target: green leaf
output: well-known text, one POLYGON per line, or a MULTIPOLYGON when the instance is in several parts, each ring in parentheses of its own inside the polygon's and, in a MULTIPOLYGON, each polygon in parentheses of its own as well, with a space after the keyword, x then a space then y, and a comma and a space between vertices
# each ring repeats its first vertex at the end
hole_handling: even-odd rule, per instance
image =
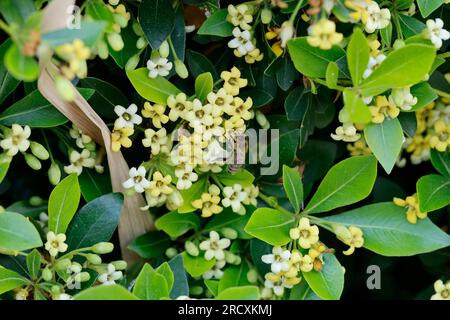
POLYGON ((174 211, 166 214, 156 220, 155 225, 157 229, 165 232, 171 237, 176 238, 184 234, 188 231, 192 229, 197 230, 200 225, 200 219, 197 214, 193 213, 185 213, 181 214, 176 211, 174 211))
POLYGON ((311 112, 313 108, 313 102, 310 90, 302 87, 298 87, 291 91, 287 97, 284 105, 286 113, 287 119, 294 121, 303 121, 311 112))
POLYGON ((55 232, 56 234, 65 233, 78 207, 80 199, 80 188, 78 182, 78 178, 75 174, 71 174, 61 181, 53 190, 50 195, 48 206, 48 214, 49 218, 48 223, 49 230, 55 232))
POLYGON ((90 47, 94 46, 101 37, 106 26, 106 21, 90 21, 88 22, 82 22, 79 28, 64 28, 49 32, 42 35, 42 41, 48 45, 54 48, 64 44, 72 42, 76 39, 82 40, 86 46, 90 47))
POLYGON ((143 0, 139 7, 138 16, 138 20, 149 43, 153 50, 158 50, 162 42, 164 42, 171 33, 175 24, 175 14, 170 1, 158 0, 143 0))
POLYGON ((397 119, 386 119, 382 123, 378 124, 371 123, 365 126, 364 131, 364 136, 369 147, 385 170, 389 174, 392 170, 399 156, 403 142, 403 132, 399 120, 397 119))
POLYGON ((259 300, 260 298, 259 292, 259 288, 255 286, 242 286, 238 287, 228 288, 218 294, 215 299, 218 300, 259 300))
POLYGON ((417 181, 417 190, 420 210, 423 212, 430 212, 444 207, 450 204, 450 178, 434 174, 423 176, 417 181))
POLYGON ((219 282, 218 280, 204 280, 205 285, 209 291, 210 291, 213 296, 217 296, 218 292, 218 288, 219 282))
POLYGON ((344 286, 344 270, 334 254, 328 253, 323 253, 323 266, 320 272, 313 270, 309 272, 303 272, 303 276, 311 288, 320 298, 328 300, 338 300, 341 296, 344 286))
POLYGON ((253 213, 244 230, 251 235, 272 245, 276 246, 285 245, 291 240, 289 236, 289 230, 294 227, 295 220, 292 214, 268 208, 258 208, 253 213))
POLYGON ((244 169, 240 170, 232 173, 226 170, 216 175, 220 182, 226 186, 232 186, 235 184, 239 184, 244 188, 250 186, 253 182, 255 178, 250 172, 244 169))
POLYGON ((29 284, 29 280, 23 277, 19 274, 11 270, 7 269, 0 265, 0 295, 4 293, 19 287, 25 285, 29 284))
POLYGON ((361 29, 355 28, 352 35, 347 48, 347 62, 354 86, 358 86, 361 80, 362 80, 363 74, 367 67, 369 60, 369 47, 368 42, 361 29))
MULTIPOLYGON (((23 125, 28 125, 35 128, 45 128, 58 126, 67 122, 69 120, 61 113, 49 102, 44 98, 38 90, 36 90, 31 93, 20 100, 16 102, 0 114, 0 124, 9 125, 16 123, 23 125)), ((89 99, 95 92, 91 89, 86 89, 80 88, 79 90, 81 94, 85 99, 89 99)))
POLYGON ((199 277, 211 269, 214 265, 216 261, 215 259, 210 260, 206 260, 204 257, 200 256, 194 257, 183 251, 182 256, 184 265, 187 272, 193 277, 199 277))
POLYGON ((180 296, 185 295, 189 295, 189 288, 188 281, 181 254, 179 254, 169 261, 169 265, 173 273, 174 277, 174 281, 172 289, 170 292, 170 298, 175 299, 180 296))
POLYGON ((375 182, 377 167, 376 159, 371 155, 366 156, 357 156, 346 159, 333 166, 328 172, 324 178, 310 201, 304 211, 306 213, 313 213, 324 212, 360 201, 369 195, 375 182))
POLYGON ((415 85, 411 87, 410 91, 413 96, 417 98, 417 103, 409 110, 407 111, 412 112, 413 112, 421 109, 429 104, 433 101, 437 99, 438 97, 435 91, 430 85, 428 82, 422 82, 420 83, 415 85))
POLYGON ((84 199, 88 202, 93 200, 101 196, 112 192, 111 180, 109 175, 105 173, 99 174, 94 170, 84 169, 79 177, 79 182, 82 195, 84 199))
POLYGON ((111 193, 97 198, 88 203, 80 209, 71 222, 67 231, 67 242, 70 251, 80 248, 89 247, 99 242, 105 242, 109 241, 118 225, 123 203, 123 195, 120 193, 111 193))
POLYGON ((125 289, 125 288, 119 285, 106 285, 108 286, 102 285, 104 286, 98 286, 92 287, 83 291, 82 291, 73 297, 74 300, 139 300, 139 298, 125 289))
POLYGON ((296 213, 300 211, 303 201, 303 186, 300 174, 301 173, 297 170, 284 165, 283 168, 283 184, 286 194, 296 213))
POLYGON ((126 72, 129 79, 136 90, 142 97, 146 99, 155 103, 166 105, 167 99, 170 95, 176 95, 181 92, 181 91, 165 78, 159 76, 153 79, 148 77, 148 68, 140 68, 135 70, 129 71, 126 72))
POLYGON ((330 62, 329 63, 326 70, 326 83, 329 88, 332 89, 336 88, 337 82, 338 80, 339 70, 338 66, 334 61, 330 62))
POLYGON ((42 246, 43 244, 38 232, 32 223, 25 217, 17 213, 8 212, 0 213, 0 249, 11 251, 22 251, 42 246))
POLYGON ((214 66, 210 60, 205 56, 200 53, 196 52, 192 50, 186 50, 186 57, 187 65, 189 69, 192 76, 196 78, 202 74, 207 72, 211 73, 214 80, 218 80, 218 75, 216 70, 214 66))
POLYGON ((388 26, 380 30, 380 35, 382 40, 382 44, 387 45, 385 46, 390 46, 392 41, 392 34, 393 28, 392 23, 389 23, 388 26))
POLYGON ((0 12, 3 16, 8 24, 15 23, 19 25, 23 24, 26 20, 36 9, 34 2, 31 0, 2 0, 0 3, 0 12))
POLYGON ((209 35, 223 37, 228 37, 232 35, 233 25, 226 20, 228 13, 228 9, 222 9, 213 13, 202 25, 199 29, 197 33, 200 35, 209 35))
POLYGON ((450 177, 450 149, 445 152, 440 152, 434 149, 432 149, 430 154, 431 156, 431 161, 434 167, 438 172, 447 177, 450 177))
POLYGON ((276 74, 276 79, 279 86, 283 91, 285 91, 289 90, 294 82, 298 77, 298 74, 295 69, 291 60, 288 56, 285 56, 278 64, 278 66, 276 74))
POLYGON ((122 37, 124 45, 122 50, 116 51, 108 44, 109 53, 119 67, 123 69, 126 65, 129 59, 134 56, 139 54, 140 50, 136 47, 136 43, 139 38, 139 36, 134 33, 133 28, 133 24, 129 22, 126 28, 121 29, 120 33, 122 37))
POLYGON ((329 50, 322 50, 316 47, 310 46, 307 42, 306 37, 300 37, 290 40, 288 43, 288 48, 290 55, 295 67, 299 72, 308 77, 319 78, 324 78, 326 74, 326 70, 328 66, 329 62, 336 61, 344 56, 345 54, 344 50, 338 46, 334 46, 329 50))
POLYGON ((349 88, 346 88, 343 93, 344 105, 344 109, 349 113, 351 121, 358 123, 366 123, 370 122, 372 117, 369 109, 360 96, 357 95, 355 91, 349 88))
POLYGON ((165 233, 161 232, 151 232, 137 237, 128 247, 128 248, 136 253, 143 258, 148 259, 160 257, 164 254, 167 248, 171 246, 171 241, 169 237, 165 233))
POLYGON ((409 113, 405 112, 401 112, 398 117, 400 124, 405 135, 409 137, 414 137, 415 134, 417 129, 417 121, 416 114, 414 113, 409 112, 409 113))
POLYGON ((169 288, 165 277, 156 271, 147 263, 146 263, 137 277, 132 293, 142 300, 158 300, 169 297, 169 288))
POLYGON ((320 300, 320 299, 314 292, 311 288, 306 281, 302 281, 297 285, 296 285, 291 289, 289 297, 289 300, 320 300))
POLYGON ((192 185, 189 189, 180 191, 181 194, 183 199, 183 204, 178 208, 178 212, 181 213, 188 213, 196 210, 197 209, 192 206, 193 201, 200 198, 203 192, 206 192, 207 188, 207 179, 203 178, 201 179, 200 179, 192 185))
POLYGON ((16 44, 12 43, 9 48, 6 52, 4 59, 4 63, 10 74, 19 80, 28 81, 33 81, 37 79, 39 72, 39 67, 37 61, 33 57, 29 57, 23 56, 16 44))
POLYGON ((418 3, 419 10, 423 18, 429 17, 428 16, 442 5, 444 4, 444 0, 417 0, 417 5, 418 3))
POLYGON ((429 71, 435 58, 436 51, 434 47, 429 45, 412 43, 405 46, 394 51, 382 62, 380 66, 373 71, 372 74, 361 83, 360 88, 362 96, 372 96, 380 94, 389 89, 394 88, 408 86, 415 84, 423 80, 429 71))
POLYGON ((174 284, 174 274, 170 266, 167 262, 164 262, 155 270, 164 277, 166 281, 169 293, 172 289, 174 284))
POLYGON ((6 175, 9 169, 9 168, 11 161, 5 161, 0 163, 0 183, 2 182, 6 175))
POLYGON ((107 24, 106 32, 113 32, 113 30, 112 26, 115 22, 114 19, 114 15, 112 11, 106 6, 103 3, 99 2, 91 1, 87 3, 86 8, 86 14, 95 20, 105 21, 107 24))
POLYGON ((399 13, 397 16, 399 21, 400 29, 402 33, 406 39, 413 37, 421 33, 426 27, 424 23, 413 17, 409 16, 405 14, 399 13))
POLYGON ((364 238, 364 247, 379 254, 386 256, 410 256, 433 251, 450 245, 450 237, 436 226, 432 223, 430 219, 418 219, 417 224, 412 224, 407 221, 406 216, 406 209, 396 205, 391 202, 382 202, 368 205, 337 215, 326 217, 326 220, 343 224, 347 226, 355 226, 362 229, 364 238))
POLYGON ((27 255, 26 260, 27 268, 30 275, 32 279, 37 279, 38 276, 40 271, 41 261, 41 254, 35 249, 27 255))
MULTIPOLYGON (((8 71, 3 62, 0 66, 0 104, 16 89, 20 82, 11 75, 8 71)), ((8 48, 11 44, 11 40, 9 39, 5 41, 0 45, 0 61, 4 62, 4 57, 8 48)))
POLYGON ((231 266, 226 268, 223 275, 220 280, 218 286, 218 292, 219 294, 224 290, 231 287, 245 286, 250 284, 247 278, 247 273, 249 272, 249 268, 247 263, 242 263, 236 266, 231 266))
POLYGON ((210 72, 206 72, 201 74, 196 78, 195 83, 195 89, 196 97, 201 101, 205 101, 208 94, 209 93, 213 90, 213 78, 211 73, 210 72))

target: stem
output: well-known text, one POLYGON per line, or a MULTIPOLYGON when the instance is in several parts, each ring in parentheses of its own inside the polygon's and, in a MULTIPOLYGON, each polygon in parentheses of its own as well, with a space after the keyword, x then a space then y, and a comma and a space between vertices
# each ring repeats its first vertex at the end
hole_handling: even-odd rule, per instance
POLYGON ((213 174, 209 176, 213 179, 213 180, 220 188, 221 189, 223 190, 224 187, 215 174, 213 174))
POLYGON ((44 141, 45 146, 49 153, 50 159, 53 164, 55 162, 54 159, 53 155, 50 148, 46 135, 43 129, 41 129, 41 131, 44 141))
POLYGON ((313 216, 309 215, 305 215, 307 218, 314 222, 318 225, 319 225, 325 229, 326 229, 334 233, 330 222, 326 220, 313 216))
POLYGON ((303 4, 303 0, 299 0, 297 3, 297 4, 294 10, 289 19, 289 22, 292 23, 293 23, 297 15, 299 10, 300 10, 301 5, 303 4))
MULTIPOLYGON (((327 85, 326 81, 325 81, 321 79, 315 78, 311 80, 313 80, 313 81, 323 85, 327 86, 327 85)), ((341 90, 339 91, 344 91, 345 89, 345 87, 338 85, 336 85, 334 89, 341 90)))
POLYGON ((449 98, 450 100, 450 93, 445 92, 438 89, 433 88, 436 93, 437 94, 442 97, 447 98, 449 98))
POLYGON ((445 58, 449 58, 450 56, 450 51, 448 52, 443 53, 436 55, 439 57, 445 59, 445 58))
POLYGON ((285 213, 293 214, 293 213, 278 204, 276 198, 272 197, 270 197, 260 192, 258 196, 260 198, 270 206, 273 207, 273 208, 285 213))
POLYGON ((178 57, 172 41, 170 37, 171 36, 167 37, 167 39, 166 39, 169 44, 171 50, 174 57, 175 62, 177 60, 181 60, 178 57))
POLYGON ((11 27, 7 24, 1 19, 0 20, 0 29, 4 30, 7 34, 11 36, 12 35, 12 31, 11 27))

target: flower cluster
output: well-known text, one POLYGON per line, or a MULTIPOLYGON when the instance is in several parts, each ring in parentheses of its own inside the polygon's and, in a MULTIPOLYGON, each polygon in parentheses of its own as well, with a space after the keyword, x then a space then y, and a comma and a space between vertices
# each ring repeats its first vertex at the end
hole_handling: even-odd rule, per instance
POLYGON ((405 200, 395 197, 394 196, 393 202, 398 206, 399 206, 403 207, 407 209, 406 213, 406 217, 409 223, 416 224, 417 220, 417 218, 421 219, 425 219, 427 217, 427 213, 425 212, 421 212, 419 205, 417 194, 413 194, 412 196, 407 196, 405 200))

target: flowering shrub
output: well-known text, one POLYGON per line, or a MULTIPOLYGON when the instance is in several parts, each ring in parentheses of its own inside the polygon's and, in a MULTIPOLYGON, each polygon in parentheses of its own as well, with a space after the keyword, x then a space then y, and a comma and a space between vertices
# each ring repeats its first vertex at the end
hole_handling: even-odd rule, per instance
POLYGON ((250 1, 186 0, 129 0, 43 1, 0 1, 0 106, 0 299, 228 299, 334 299, 360 297, 450 299, 450 276, 448 268, 450 183, 450 77, 448 44, 450 5, 445 0, 256 0, 250 1))

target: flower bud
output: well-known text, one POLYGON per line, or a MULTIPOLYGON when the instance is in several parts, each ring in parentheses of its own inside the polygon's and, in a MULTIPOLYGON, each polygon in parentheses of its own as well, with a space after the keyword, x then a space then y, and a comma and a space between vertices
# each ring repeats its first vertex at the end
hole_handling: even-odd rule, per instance
POLYGON ((92 254, 90 253, 86 255, 87 260, 92 264, 97 265, 102 263, 102 260, 100 256, 96 254, 92 254))
POLYGON ((399 39, 395 40, 395 41, 393 45, 394 50, 396 50, 405 46, 405 42, 403 40, 399 39))
POLYGON ((264 129, 268 129, 270 127, 270 123, 268 121, 266 117, 262 112, 258 111, 256 113, 256 120, 259 125, 264 129))
POLYGON ((25 160, 26 162, 29 166, 30 167, 35 170, 40 170, 42 166, 40 161, 34 155, 30 154, 24 154, 25 160))
POLYGON ((197 246, 192 242, 190 241, 186 241, 185 244, 185 249, 189 255, 194 256, 198 256, 199 254, 199 250, 197 246))
POLYGON ((123 49, 124 45, 123 39, 119 33, 113 33, 115 32, 107 34, 107 38, 108 42, 113 50, 115 51, 119 51, 123 49))
POLYGON ((258 280, 258 274, 256 270, 254 269, 250 269, 247 273, 247 280, 251 283, 256 283, 258 280))
POLYGON ((50 167, 48 171, 48 174, 49 180, 52 185, 56 185, 60 182, 61 176, 61 171, 57 163, 53 162, 50 167))
POLYGON ((114 248, 114 246, 112 243, 108 242, 99 242, 92 247, 92 251, 95 253, 100 254, 106 254, 112 252, 114 248))
POLYGON ((47 150, 40 144, 36 142, 32 141, 30 145, 31 151, 38 159, 42 160, 46 160, 49 158, 49 154, 47 150))
POLYGON ((192 295, 196 295, 194 296, 201 295, 203 292, 203 287, 199 286, 194 286, 189 289, 189 293, 192 295))
POLYGON ((32 196, 29 200, 29 204, 32 206, 39 206, 43 204, 43 199, 41 197, 37 196, 32 196))
POLYGON ((121 270, 125 270, 127 267, 127 262, 123 260, 119 260, 111 262, 113 266, 114 266, 116 270, 120 271, 121 270))
POLYGON ((46 268, 42 270, 42 278, 46 281, 51 281, 53 277, 53 274, 51 270, 47 268, 46 268))
POLYGON ((339 224, 336 224, 332 226, 334 234, 335 233, 337 237, 337 238, 345 242, 352 239, 352 236, 348 228, 343 225, 339 224))
POLYGON ((261 22, 264 24, 269 24, 271 22, 272 18, 272 12, 269 8, 265 7, 261 12, 261 22))
POLYGON ((225 261, 230 264, 235 264, 236 258, 237 256, 232 253, 228 251, 224 251, 225 253, 225 261))
POLYGON ((136 48, 138 49, 142 49, 146 47, 148 43, 146 39, 144 38, 146 37, 140 37, 136 42, 136 48))
POLYGON ((140 58, 139 54, 137 54, 130 57, 125 66, 125 70, 128 71, 130 71, 135 70, 140 60, 140 58))
POLYGON ((295 30, 293 25, 291 21, 287 20, 282 24, 281 29, 279 35, 279 37, 281 41, 281 47, 284 48, 286 47, 288 41, 294 37, 295 30))
POLYGON ((231 228, 227 227, 226 227, 222 229, 221 232, 224 237, 232 240, 237 238, 238 236, 238 235, 237 231, 231 228))
POLYGON ((120 0, 108 0, 108 3, 113 6, 114 6, 118 5, 119 1, 120 0))
POLYGON ((140 25, 137 21, 134 21, 132 25, 132 28, 135 34, 139 36, 143 36, 144 34, 144 33, 140 25))
POLYGON ((59 94, 65 101, 70 102, 74 100, 75 98, 75 93, 72 85, 70 81, 67 79, 61 76, 57 76, 55 79, 55 86, 59 94))
POLYGON ((169 56, 170 50, 169 45, 167 41, 164 41, 160 46, 158 51, 159 51, 161 57, 163 58, 167 58, 169 56))
POLYGON ((170 259, 176 256, 178 252, 177 252, 176 248, 171 247, 167 249, 165 253, 168 258, 170 259))
POLYGON ((187 78, 189 74, 185 64, 180 60, 176 60, 175 63, 175 70, 179 77, 183 79, 185 79, 187 78))
POLYGON ((120 14, 115 14, 114 17, 114 21, 122 28, 126 28, 127 24, 128 26, 128 21, 126 17, 120 14))
POLYGON ((75 275, 74 280, 77 282, 85 282, 90 280, 90 274, 87 272, 82 272, 80 273, 75 275))
POLYGON ((71 260, 67 259, 61 259, 56 263, 55 268, 58 270, 67 270, 72 264, 71 260))
POLYGON ((108 47, 105 41, 101 40, 97 43, 97 52, 99 57, 104 60, 105 59, 107 59, 109 55, 109 52, 108 47))

